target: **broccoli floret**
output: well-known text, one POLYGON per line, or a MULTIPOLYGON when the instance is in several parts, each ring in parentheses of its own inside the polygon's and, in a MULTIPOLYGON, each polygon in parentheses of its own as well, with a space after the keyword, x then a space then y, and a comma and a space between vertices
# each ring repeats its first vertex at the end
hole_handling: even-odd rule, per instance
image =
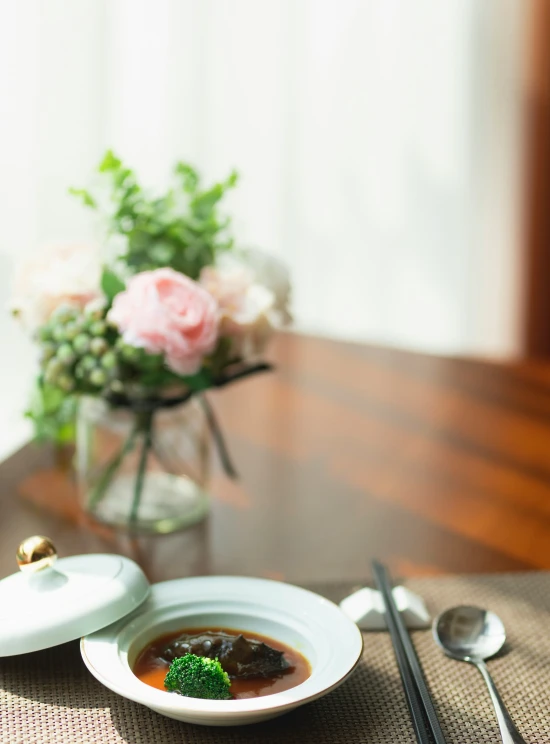
POLYGON ((231 697, 229 690, 230 686, 230 680, 217 658, 212 659, 191 654, 187 654, 181 657, 174 659, 165 678, 164 685, 167 690, 178 692, 184 696, 196 698, 224 700, 231 697))

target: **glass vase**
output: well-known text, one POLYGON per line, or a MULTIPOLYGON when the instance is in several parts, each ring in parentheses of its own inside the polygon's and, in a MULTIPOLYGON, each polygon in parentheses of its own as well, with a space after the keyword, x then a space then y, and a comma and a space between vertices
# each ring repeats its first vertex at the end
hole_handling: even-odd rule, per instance
POLYGON ((103 400, 91 397, 80 400, 77 427, 76 465, 78 486, 82 507, 98 521, 136 533, 167 533, 188 527, 204 518, 208 510, 207 484, 210 458, 210 437, 204 412, 198 401, 193 399, 174 407, 158 407, 151 411, 132 407, 112 408, 103 400))

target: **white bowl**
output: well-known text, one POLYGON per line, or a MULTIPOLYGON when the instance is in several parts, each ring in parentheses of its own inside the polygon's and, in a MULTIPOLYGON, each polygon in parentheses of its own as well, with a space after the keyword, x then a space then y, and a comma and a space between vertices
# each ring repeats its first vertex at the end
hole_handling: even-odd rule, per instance
POLYGON ((313 593, 294 586, 269 580, 235 577, 201 577, 174 580, 153 585, 148 600, 128 617, 81 639, 81 651, 84 662, 93 675, 108 688, 165 716, 190 723, 223 726, 249 724, 273 718, 324 695, 339 686, 350 674, 359 660, 363 646, 362 635, 357 627, 335 604, 313 593), (294 688, 262 697, 223 701, 190 698, 156 689, 140 681, 131 671, 137 656, 148 643, 160 635, 188 627, 213 626, 241 629, 275 638, 301 652, 310 663, 312 672, 309 678, 294 688))

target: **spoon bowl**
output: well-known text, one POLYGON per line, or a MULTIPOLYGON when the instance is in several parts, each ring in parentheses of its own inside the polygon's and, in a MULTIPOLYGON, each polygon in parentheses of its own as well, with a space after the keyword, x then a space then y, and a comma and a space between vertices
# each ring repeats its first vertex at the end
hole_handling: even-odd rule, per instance
POLYGON ((436 620, 434 624, 434 636, 436 641, 448 656, 460 660, 484 660, 496 655, 504 645, 506 638, 505 628, 499 617, 492 612, 472 606, 459 606, 443 612, 436 620))

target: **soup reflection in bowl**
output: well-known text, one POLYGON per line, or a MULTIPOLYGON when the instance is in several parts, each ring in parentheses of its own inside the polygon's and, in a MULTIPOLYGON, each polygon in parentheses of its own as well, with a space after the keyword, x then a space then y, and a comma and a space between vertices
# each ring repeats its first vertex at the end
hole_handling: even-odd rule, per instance
POLYGON ((164 582, 153 586, 146 602, 128 617, 82 639, 81 650, 84 661, 91 673, 107 687, 166 716, 191 723, 223 726, 252 723, 275 717, 326 694, 343 682, 354 668, 362 653, 362 636, 356 625, 346 617, 336 605, 313 593, 287 584, 267 580, 236 577, 201 577, 164 582), (236 630, 251 639, 258 638, 280 650, 287 650, 289 664, 300 667, 300 674, 293 679, 285 673, 273 680, 273 691, 248 689, 251 695, 240 695, 234 686, 231 691, 236 699, 210 700, 188 697, 162 689, 158 677, 154 686, 140 674, 140 665, 149 648, 162 637, 205 628, 236 630))

